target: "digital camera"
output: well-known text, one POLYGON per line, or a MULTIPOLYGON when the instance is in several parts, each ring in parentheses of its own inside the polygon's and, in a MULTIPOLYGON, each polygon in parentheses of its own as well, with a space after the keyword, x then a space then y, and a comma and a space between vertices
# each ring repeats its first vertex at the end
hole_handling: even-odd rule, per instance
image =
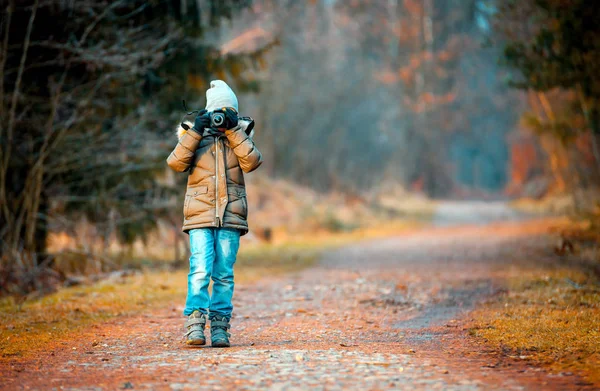
MULTIPOLYGON (((210 126, 214 128, 223 128, 228 129, 232 128, 235 124, 229 123, 228 119, 223 110, 231 110, 236 111, 232 108, 225 108, 223 109, 215 110, 209 114, 210 118, 210 126)), ((251 117, 247 117, 237 116, 238 121, 246 121, 249 123, 246 129, 248 135, 254 127, 254 121, 251 117)))
POLYGON ((210 118, 210 126, 213 128, 224 128, 228 129, 232 127, 229 123, 228 124, 227 118, 222 110, 215 110, 209 114, 210 118))
MULTIPOLYGON (((227 117, 224 110, 233 110, 237 116, 237 111, 233 108, 224 108, 215 110, 209 113, 210 119, 210 126, 216 129, 220 128, 231 129, 233 126, 233 124, 228 123, 227 117)), ((243 121, 247 122, 247 125, 245 131, 249 136, 254 127, 254 122, 253 118, 245 116, 238 116, 238 121, 243 121)), ((184 110, 188 111, 186 115, 191 115, 195 113, 199 113, 200 110, 189 111, 186 105, 185 100, 182 101, 184 110)), ((181 126, 184 130, 188 130, 192 127, 186 123, 182 119, 181 126)))
POLYGON ((229 129, 235 126, 229 121, 226 115, 225 111, 228 110, 233 111, 237 117, 237 111, 233 108, 224 108, 215 110, 209 114, 210 118, 210 126, 213 128, 222 128, 229 129))

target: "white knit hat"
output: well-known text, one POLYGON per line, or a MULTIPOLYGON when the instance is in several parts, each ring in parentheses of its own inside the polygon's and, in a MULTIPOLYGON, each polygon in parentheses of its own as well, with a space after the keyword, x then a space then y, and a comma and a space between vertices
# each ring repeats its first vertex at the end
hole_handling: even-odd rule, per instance
POLYGON ((207 101, 205 109, 208 111, 213 111, 220 108, 225 107, 232 107, 239 112, 238 107, 238 101, 236 96, 232 89, 222 80, 214 80, 210 82, 210 88, 206 92, 206 97, 207 101))

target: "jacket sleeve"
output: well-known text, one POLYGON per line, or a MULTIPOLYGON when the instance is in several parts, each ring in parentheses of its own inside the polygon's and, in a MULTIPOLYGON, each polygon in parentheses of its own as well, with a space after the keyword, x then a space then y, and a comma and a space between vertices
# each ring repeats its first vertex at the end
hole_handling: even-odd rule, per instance
POLYGON ((193 161, 195 152, 202 138, 199 134, 194 131, 186 131, 179 140, 178 143, 167 159, 167 163, 175 172, 183 172, 189 169, 193 161))
POLYGON ((262 161, 262 155, 256 147, 253 141, 240 126, 225 131, 226 136, 230 146, 237 157, 241 168, 243 172, 248 173, 253 171, 261 165, 262 161))

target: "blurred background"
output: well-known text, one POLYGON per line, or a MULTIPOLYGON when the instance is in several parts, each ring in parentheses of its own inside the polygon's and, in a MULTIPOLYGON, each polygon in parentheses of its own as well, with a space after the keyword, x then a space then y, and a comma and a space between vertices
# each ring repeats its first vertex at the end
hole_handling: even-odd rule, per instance
MULTIPOLYGON (((478 208, 512 216, 512 212, 576 214, 594 227, 600 163, 598 140, 600 129, 600 27, 600 8, 591 0, 142 0, 2 0, 0 34, 0 294, 45 290, 76 277, 149 266, 186 267, 188 238, 181 230, 186 175, 170 172, 164 161, 176 143, 175 129, 184 115, 183 98, 190 109, 204 108, 204 92, 212 79, 224 79, 238 94, 241 114, 254 117, 257 123, 255 140, 264 157, 264 166, 247 177, 251 233, 244 238, 246 248, 264 248, 322 235, 371 232, 430 222, 441 202, 452 200, 494 201, 478 208)), ((282 254, 266 256, 263 250, 256 258, 281 261, 282 254)), ((448 208, 456 214, 469 213, 469 208, 448 208)), ((300 262, 297 252, 288 261, 300 262)))

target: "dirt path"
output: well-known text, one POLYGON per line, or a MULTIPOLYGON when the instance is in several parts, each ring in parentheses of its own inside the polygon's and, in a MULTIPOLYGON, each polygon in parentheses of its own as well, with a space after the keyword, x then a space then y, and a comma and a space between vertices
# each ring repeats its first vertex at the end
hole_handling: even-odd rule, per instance
POLYGON ((503 277, 520 271, 529 261, 544 262, 546 255, 538 249, 548 247, 542 224, 504 223, 496 225, 430 229, 389 239, 357 244, 326 254, 318 266, 297 275, 236 287, 233 347, 229 349, 189 348, 182 344, 182 301, 140 316, 117 319, 91 329, 75 341, 34 361, 0 368, 1 389, 61 389, 72 390, 125 389, 261 389, 284 390, 407 389, 490 390, 582 389, 578 378, 548 374, 517 358, 499 358, 468 337, 468 310, 481 300, 498 291, 503 277))

